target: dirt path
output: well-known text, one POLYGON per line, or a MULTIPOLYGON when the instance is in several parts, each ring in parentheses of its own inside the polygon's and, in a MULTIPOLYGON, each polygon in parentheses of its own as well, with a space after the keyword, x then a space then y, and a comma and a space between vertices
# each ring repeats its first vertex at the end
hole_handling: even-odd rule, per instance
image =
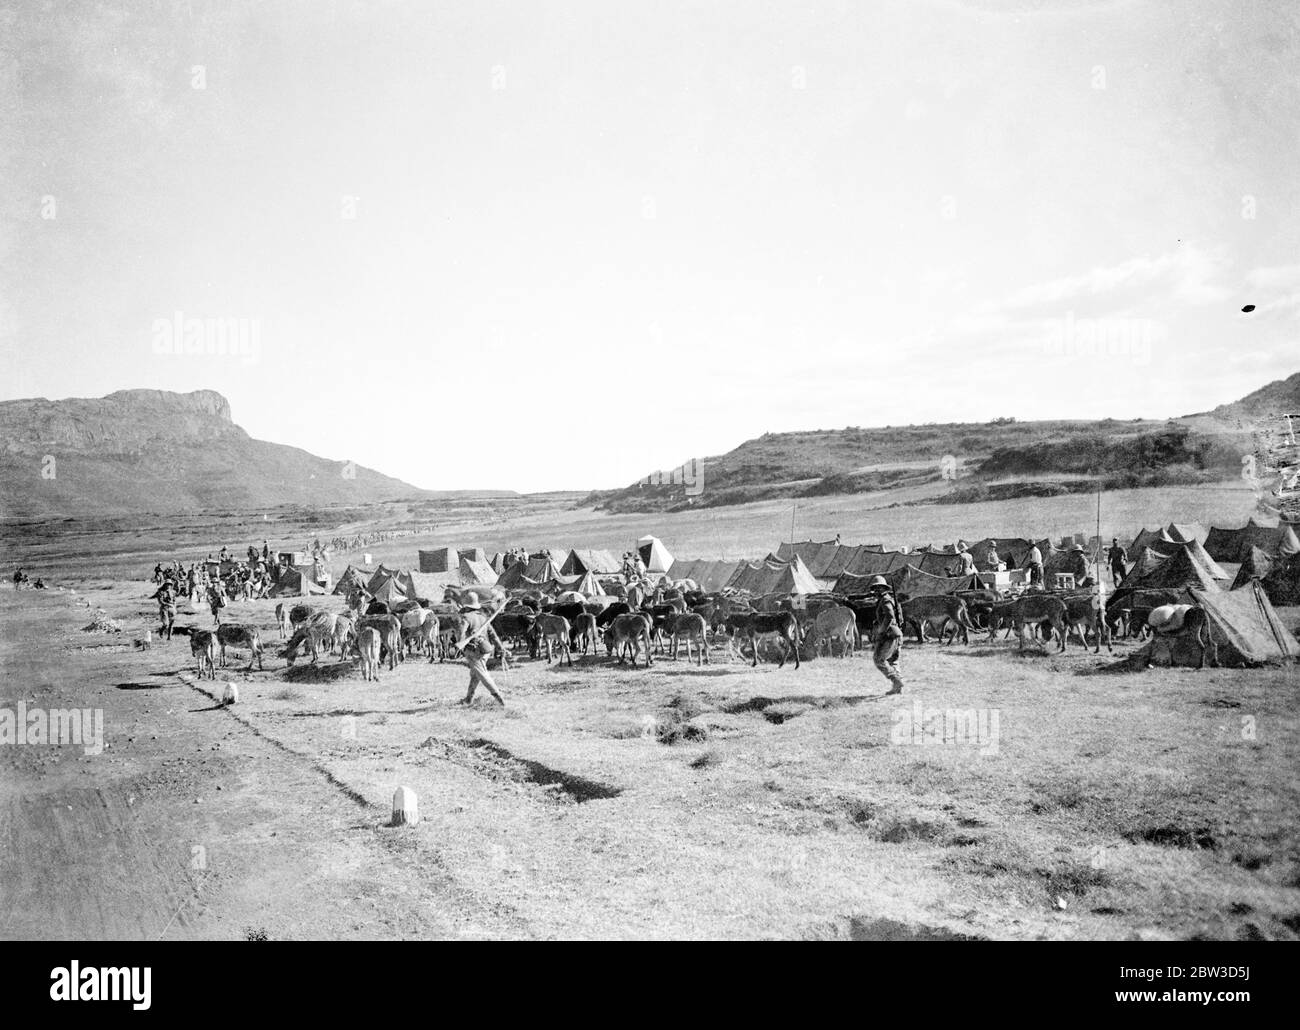
POLYGON ((475 898, 413 846, 408 832, 386 827, 388 812, 341 789, 312 763, 264 738, 176 678, 175 669, 183 638, 166 650, 136 651, 130 631, 119 636, 82 633, 91 611, 63 592, 0 595, 0 709, 102 708, 106 747, 98 756, 79 746, 28 745, 0 747, 0 937, 81 939, 231 938, 264 931, 272 937, 463 937, 528 935, 528 928, 506 911, 475 898))

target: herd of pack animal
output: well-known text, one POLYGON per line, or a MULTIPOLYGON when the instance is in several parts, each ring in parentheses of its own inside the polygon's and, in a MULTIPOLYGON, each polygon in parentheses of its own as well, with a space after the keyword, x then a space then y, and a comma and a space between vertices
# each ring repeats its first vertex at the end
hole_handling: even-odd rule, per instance
MULTIPOLYGON (((709 663, 711 646, 747 657, 754 667, 766 651, 782 666, 815 655, 850 657, 872 638, 877 602, 873 596, 809 595, 798 605, 793 597, 764 597, 754 601, 728 592, 704 592, 687 580, 649 596, 633 588, 625 597, 553 600, 533 595, 509 597, 498 587, 447 588, 441 605, 414 598, 392 606, 354 593, 345 612, 331 612, 309 603, 277 604, 276 615, 283 656, 291 666, 299 656, 337 655, 340 661, 360 658, 364 680, 377 680, 381 669, 420 655, 435 663, 455 659, 471 618, 486 606, 495 635, 511 652, 573 664, 573 655, 597 655, 602 645, 607 659, 652 666, 656 654, 678 660, 684 643, 687 661, 709 663)), ((1097 654, 1116 637, 1143 637, 1150 633, 1176 634, 1201 648, 1201 666, 1218 662, 1202 610, 1179 602, 1178 590, 1119 590, 1110 598, 1103 617, 1091 592, 1029 592, 1010 598, 988 589, 900 599, 905 631, 923 645, 934 635, 941 645, 970 644, 972 631, 992 641, 1014 632, 1022 652, 1029 637, 1055 644, 1057 653, 1065 651, 1072 635, 1097 654)), ((200 677, 215 678, 215 669, 226 666, 227 647, 249 650, 249 666, 262 668, 263 643, 256 627, 227 623, 211 631, 191 627, 189 634, 200 677)))

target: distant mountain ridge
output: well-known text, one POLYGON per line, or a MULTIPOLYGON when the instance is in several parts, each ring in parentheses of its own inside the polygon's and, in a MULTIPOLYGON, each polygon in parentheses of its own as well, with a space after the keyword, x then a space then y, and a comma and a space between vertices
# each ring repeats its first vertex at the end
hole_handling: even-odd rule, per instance
POLYGON ((254 439, 233 421, 231 407, 226 397, 210 389, 183 393, 143 389, 116 392, 101 398, 27 399, 0 402, 0 515, 13 516, 184 512, 220 508, 244 509, 293 504, 361 503, 433 496, 430 492, 350 462, 322 458, 301 449, 254 439))
POLYGON ((611 512, 676 511, 778 498, 904 490, 932 496, 948 492, 959 479, 987 483, 1012 475, 1034 479, 1057 478, 1061 482, 1025 486, 1027 493, 1069 492, 1079 480, 1104 476, 1118 485, 1136 485, 1144 479, 1191 482, 1235 470, 1253 423, 1279 411, 1300 412, 1300 373, 1272 383, 1214 411, 1172 419, 1090 420, 1023 422, 1008 418, 986 423, 955 423, 770 433, 743 442, 725 454, 692 460, 687 466, 693 475, 653 472, 625 488, 592 493, 585 502, 611 512), (1149 467, 1107 465, 1122 455, 1142 455, 1149 467))
POLYGON ((1300 414, 1300 371, 1285 379, 1273 381, 1234 402, 1222 405, 1209 412, 1199 414, 1227 422, 1252 421, 1280 414, 1300 414))

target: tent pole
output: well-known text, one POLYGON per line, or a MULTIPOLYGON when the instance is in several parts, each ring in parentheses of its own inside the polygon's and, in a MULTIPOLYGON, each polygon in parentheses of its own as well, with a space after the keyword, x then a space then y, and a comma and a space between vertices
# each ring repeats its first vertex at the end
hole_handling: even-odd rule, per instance
POLYGON ((795 517, 797 509, 797 501, 792 504, 791 529, 790 541, 793 549, 795 539, 795 517))

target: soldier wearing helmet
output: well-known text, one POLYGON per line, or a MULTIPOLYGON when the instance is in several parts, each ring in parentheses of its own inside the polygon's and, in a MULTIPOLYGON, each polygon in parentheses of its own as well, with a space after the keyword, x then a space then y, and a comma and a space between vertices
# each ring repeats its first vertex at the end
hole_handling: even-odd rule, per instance
POLYGON ((877 603, 874 627, 874 663, 892 684, 887 694, 900 694, 903 689, 903 681, 898 669, 902 638, 902 613, 897 600, 883 576, 875 576, 869 584, 869 588, 877 603))

